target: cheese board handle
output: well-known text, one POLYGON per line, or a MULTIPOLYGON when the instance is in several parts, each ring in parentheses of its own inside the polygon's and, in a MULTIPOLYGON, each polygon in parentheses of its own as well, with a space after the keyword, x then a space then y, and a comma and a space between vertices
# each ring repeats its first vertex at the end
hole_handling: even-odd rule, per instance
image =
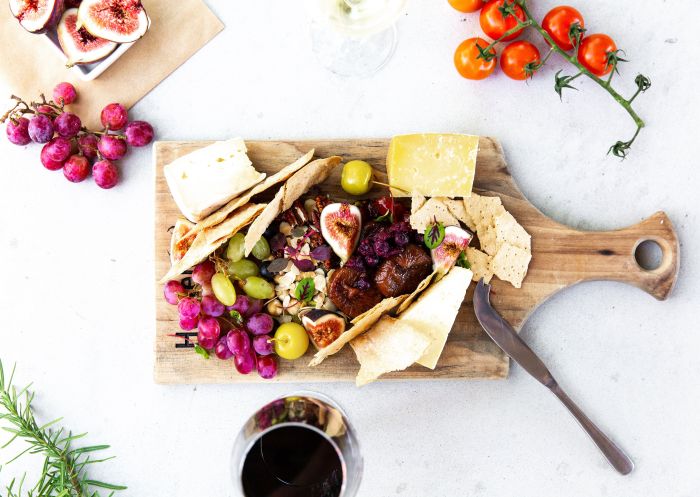
POLYGON ((550 242, 559 247, 562 265, 560 275, 568 273, 572 284, 584 281, 603 280, 624 282, 636 286, 659 300, 665 300, 670 294, 676 282, 680 261, 680 254, 678 238, 672 222, 665 212, 660 211, 636 224, 619 230, 594 232, 577 231, 553 237, 550 242), (637 260, 636 253, 639 245, 649 240, 657 244, 662 252, 659 266, 652 269, 644 269, 637 260))

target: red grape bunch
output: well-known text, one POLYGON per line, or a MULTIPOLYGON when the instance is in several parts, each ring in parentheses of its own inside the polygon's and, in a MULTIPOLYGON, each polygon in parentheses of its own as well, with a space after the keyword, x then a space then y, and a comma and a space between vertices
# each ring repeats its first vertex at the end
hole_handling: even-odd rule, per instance
POLYGON ((185 331, 197 329, 197 352, 208 358, 211 351, 222 361, 232 359, 235 369, 241 374, 248 374, 255 370, 265 380, 276 376, 278 368, 277 358, 274 352, 272 333, 276 323, 270 315, 263 312, 264 301, 244 295, 235 296, 233 305, 227 306, 218 299, 211 282, 216 273, 215 263, 208 260, 194 267, 191 277, 194 287, 191 291, 187 290, 182 282, 175 280, 167 281, 163 290, 165 300, 169 303, 177 306, 180 328, 185 331))
POLYGON ((24 146, 32 142, 44 144, 40 154, 41 163, 49 170, 62 170, 67 180, 76 183, 85 180, 91 173, 96 184, 101 188, 108 189, 113 187, 119 182, 119 172, 115 162, 125 156, 129 146, 140 147, 150 144, 153 139, 154 133, 152 126, 144 121, 129 121, 126 108, 118 103, 111 103, 102 109, 101 116, 102 130, 90 130, 83 126, 80 117, 65 109, 77 99, 77 92, 73 85, 63 81, 53 89, 53 100, 47 101, 42 93, 41 101, 28 103, 16 96, 11 97, 16 101, 16 105, 0 118, 0 123, 7 122, 6 133, 9 141, 14 144, 24 146))

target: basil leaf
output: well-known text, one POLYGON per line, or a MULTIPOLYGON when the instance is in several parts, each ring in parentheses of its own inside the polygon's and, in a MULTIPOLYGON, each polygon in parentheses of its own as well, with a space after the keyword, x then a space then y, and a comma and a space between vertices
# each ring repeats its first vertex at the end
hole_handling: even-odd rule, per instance
POLYGON ((313 278, 304 278, 299 281, 295 290, 294 295, 297 300, 304 302, 308 302, 312 300, 314 296, 315 292, 315 286, 313 278))
POLYGON ((210 358, 209 352, 198 344, 195 344, 195 345, 194 349, 196 353, 200 355, 206 359, 210 358))
POLYGON ((466 257, 466 252, 462 251, 459 256, 456 263, 457 266, 468 269, 472 268, 470 263, 466 257))
POLYGON ((435 222, 427 227, 424 233, 424 242, 427 247, 432 250, 436 248, 441 244, 444 239, 445 235, 445 230, 444 225, 440 222, 435 221, 435 222))

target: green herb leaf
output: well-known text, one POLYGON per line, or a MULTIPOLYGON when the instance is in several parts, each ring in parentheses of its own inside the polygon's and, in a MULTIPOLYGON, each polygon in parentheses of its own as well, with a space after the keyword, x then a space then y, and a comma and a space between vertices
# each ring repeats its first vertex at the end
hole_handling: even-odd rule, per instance
POLYGON ((471 264, 469 262, 466 257, 466 252, 462 251, 459 256, 456 263, 457 266, 469 269, 471 268, 471 264))
POLYGON ((391 210, 387 210, 385 214, 378 217, 374 219, 375 222, 379 222, 388 221, 392 223, 393 223, 393 214, 391 210))
POLYGON ((195 344, 195 345, 194 349, 196 353, 200 355, 206 359, 210 358, 209 352, 198 344, 195 344))
POLYGON ((435 219, 433 224, 429 225, 426 229, 424 233, 424 242, 427 247, 432 250, 436 248, 441 244, 444 239, 445 233, 445 228, 443 224, 435 219))
POLYGON ((312 300, 314 296, 315 292, 315 284, 313 278, 307 277, 299 281, 295 290, 294 295, 297 300, 304 302, 308 302, 312 300))
POLYGON ((239 312, 235 310, 228 311, 230 316, 233 320, 235 325, 238 326, 242 326, 244 321, 242 316, 239 312))

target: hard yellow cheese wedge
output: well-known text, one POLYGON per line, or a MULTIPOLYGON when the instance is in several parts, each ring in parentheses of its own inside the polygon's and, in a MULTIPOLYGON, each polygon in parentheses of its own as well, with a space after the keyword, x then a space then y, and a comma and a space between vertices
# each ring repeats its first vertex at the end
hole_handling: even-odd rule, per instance
POLYGON ((398 316, 398 321, 410 326, 426 335, 430 340, 430 344, 417 362, 422 365, 431 369, 435 368, 447 340, 448 335, 453 325, 472 279, 472 272, 468 269, 456 266, 439 281, 428 288, 419 299, 398 316))
POLYGON ((392 137, 386 162, 389 182, 394 187, 391 192, 395 196, 410 196, 414 192, 425 196, 470 197, 474 178, 479 138, 478 136, 455 134, 412 134, 392 137))

